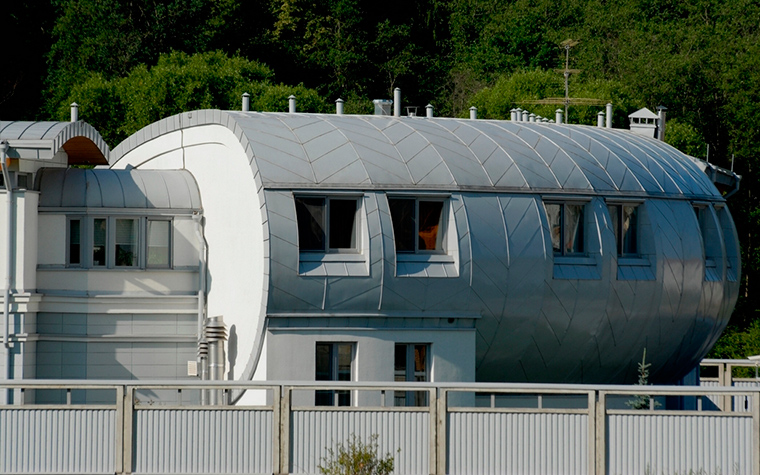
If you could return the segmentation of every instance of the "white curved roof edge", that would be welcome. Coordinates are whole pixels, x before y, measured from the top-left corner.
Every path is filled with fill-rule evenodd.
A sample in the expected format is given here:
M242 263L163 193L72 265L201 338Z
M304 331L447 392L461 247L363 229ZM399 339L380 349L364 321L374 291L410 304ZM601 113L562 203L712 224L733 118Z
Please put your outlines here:
M8 156L12 158L50 160L62 149L66 151L69 156L69 163L108 163L110 155L110 148L97 130L89 124L83 121L69 122L0 121L0 140L7 141L9 145ZM71 140L80 138L87 139L83 141Z
M111 155L112 165L132 150L160 136L179 130L214 124L226 127L238 138L264 188L349 188L426 189L556 193L585 193L619 195L644 195L722 200L709 177L685 155L664 142L632 134L627 130L574 125L448 118L400 117L356 115L269 113L210 110L198 110L171 116L141 129L116 147Z

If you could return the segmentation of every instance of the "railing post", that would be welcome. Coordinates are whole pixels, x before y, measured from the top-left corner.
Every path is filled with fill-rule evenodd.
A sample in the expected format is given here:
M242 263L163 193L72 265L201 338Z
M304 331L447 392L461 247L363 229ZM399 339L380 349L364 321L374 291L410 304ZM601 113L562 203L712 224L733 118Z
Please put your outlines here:
M438 388L439 393L437 399L436 430L436 449L437 451L435 473L439 475L446 475L447 455L447 406L448 390L444 388Z
M272 459L272 471L276 473L277 470L280 470L281 462L280 428L282 415L281 408L282 391L281 386L274 386L272 389L272 429L272 446L273 450Z
M291 410L291 403L292 387L283 386L281 390L280 409L280 418L278 430L279 431L280 453L279 474L285 474L289 473L290 452L290 432Z
M599 391L596 403L596 442L595 455L596 475L606 475L606 447L608 436L607 438L606 409L606 393Z
M752 438L752 442L755 449L751 451L753 459L752 464L753 475L760 475L760 391L756 391L752 397L752 419L753 425Z
M115 420L115 428L116 432L114 436L115 449L114 454L114 473L121 474L125 473L124 466L124 456L123 452L124 448L124 428L125 424L124 415L124 387L120 385L116 387L115 411L116 410Z
M124 396L123 401L123 422L122 457L123 473L127 474L131 474L133 470L132 464L133 440L133 434L134 394L134 386L126 386L123 391Z
M430 432L429 437L429 473L437 473L437 459L438 453L437 449L438 445L438 423L437 412L438 406L437 389L433 388L428 390L429 406L429 428Z
M587 464L589 472L589 475L596 475L596 452L597 448L596 437L596 412L597 408L596 403L596 391L589 391L587 404L588 406L588 453L588 459Z

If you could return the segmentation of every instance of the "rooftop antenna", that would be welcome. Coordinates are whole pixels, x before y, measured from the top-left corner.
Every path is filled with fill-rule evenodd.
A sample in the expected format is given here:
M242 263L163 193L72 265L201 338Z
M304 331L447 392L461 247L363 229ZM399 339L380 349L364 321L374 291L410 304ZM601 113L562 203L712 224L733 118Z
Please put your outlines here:
M569 104L582 105L604 105L610 101L590 98L571 98L569 95L569 78L571 74L579 73L581 69L569 69L569 58L570 50L575 46L579 44L578 40L568 39L559 44L565 51L565 69L556 71L564 73L564 87L565 93L564 98L553 97L531 101L520 101L521 103L540 104L564 104L564 122L569 124Z

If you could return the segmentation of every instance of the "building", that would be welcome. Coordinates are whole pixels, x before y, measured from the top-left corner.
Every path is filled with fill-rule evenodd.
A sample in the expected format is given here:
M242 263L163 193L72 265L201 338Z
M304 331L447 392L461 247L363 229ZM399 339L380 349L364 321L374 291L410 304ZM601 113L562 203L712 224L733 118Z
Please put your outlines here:
M740 267L738 237L724 198L697 162L662 142L623 130L551 123L411 117L266 113L209 110L181 113L140 130L110 152L87 124L1 123L0 137L8 142L8 180L18 179L8 211L0 213L0 228L9 229L11 265L6 295L4 372L11 378L184 378L195 369L200 339L223 340L225 332L205 332L207 317L222 316L228 331L223 379L259 380L633 382L645 348L653 381L673 382L695 367L726 326L738 294ZM316 404L350 404L350 393L317 392ZM84 161L104 165L92 170L69 168ZM21 146L36 141L40 147L36 156ZM396 404L414 404L406 394L396 394Z

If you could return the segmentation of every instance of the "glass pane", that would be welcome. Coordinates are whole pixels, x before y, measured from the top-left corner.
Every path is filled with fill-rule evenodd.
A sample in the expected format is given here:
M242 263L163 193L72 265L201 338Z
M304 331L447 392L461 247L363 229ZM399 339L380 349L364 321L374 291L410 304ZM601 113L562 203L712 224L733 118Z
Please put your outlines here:
M420 382L424 382L428 381L427 374L427 345L414 345L414 362L415 366L414 373L414 381Z
M69 264L81 264L81 220L69 220Z
M416 231L415 208L415 199L408 199L394 198L388 200L393 226L396 251L401 253L406 252L415 252L415 235Z
M171 222L166 220L148 220L147 225L147 265L153 267L168 267L170 254L170 236Z
M315 380L320 381L327 381L332 379L331 374L331 344L316 343L316 369Z
M568 204L564 206L566 212L565 221L564 238L566 239L565 246L566 253L582 253L584 250L583 243L584 239L583 230L583 215L584 205L576 205Z
M561 205L557 204L545 204L545 206L551 237L553 250L555 254L561 254L562 251L561 246L561 220L560 213Z
M330 199L329 202L329 248L334 249L356 249L356 223L357 199Z
M324 198L295 198L298 226L299 249L302 251L325 251L325 202Z
M622 254L627 255L634 255L638 253L637 242L637 231L638 211L638 207L630 206L623 206L623 221L622 230L623 234L622 245Z
M115 266L137 266L137 221L133 219L116 219L115 224L116 231L115 240Z
M443 201L419 201L419 225L418 242L419 250L442 250L442 234L440 231L443 205Z
M622 251L621 247L619 215L619 205L608 205L608 212L610 216L611 220L610 226L613 230L615 236L616 246L616 251L619 255Z
M337 344L338 350L338 359L337 364L338 374L337 381L351 381L352 348L352 344Z
M93 219L93 259L92 266L106 266L106 247L107 225L107 219Z

